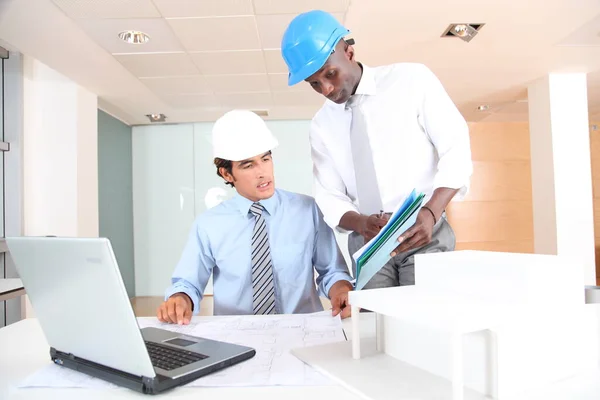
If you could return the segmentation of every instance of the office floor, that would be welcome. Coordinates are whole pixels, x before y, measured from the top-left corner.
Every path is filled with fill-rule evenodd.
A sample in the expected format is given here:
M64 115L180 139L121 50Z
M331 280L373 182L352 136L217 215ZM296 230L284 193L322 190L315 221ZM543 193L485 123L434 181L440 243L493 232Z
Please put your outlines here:
M135 314L138 317L151 317L156 316L156 311L164 299L162 297L148 296L139 296L131 299L131 303ZM207 296L201 301L200 308L200 315L212 315L213 311L213 296ZM330 309L330 301L322 297L321 299L324 309Z

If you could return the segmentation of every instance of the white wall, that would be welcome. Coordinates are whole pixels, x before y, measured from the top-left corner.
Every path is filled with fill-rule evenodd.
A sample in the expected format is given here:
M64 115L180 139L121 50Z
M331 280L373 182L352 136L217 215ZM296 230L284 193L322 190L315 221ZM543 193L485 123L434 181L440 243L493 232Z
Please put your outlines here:
M98 236L97 154L97 97L62 75L31 57L23 56L23 167L24 235Z
M231 197L235 192L218 177L213 162L210 138L212 123L148 126L133 127L133 187L136 296L162 296L170 283L170 277L178 260L195 216L206 210L210 205ZM267 123L280 142L279 148L273 151L276 187L313 196L312 164L308 136L309 121L268 121ZM213 293L210 286L206 293Z

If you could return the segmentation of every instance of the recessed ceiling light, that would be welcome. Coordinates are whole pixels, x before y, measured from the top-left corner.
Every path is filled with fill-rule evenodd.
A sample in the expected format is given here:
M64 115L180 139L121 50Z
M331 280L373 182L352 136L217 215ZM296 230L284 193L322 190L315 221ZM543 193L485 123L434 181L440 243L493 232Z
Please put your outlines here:
M478 111L485 111L489 109L491 107L488 105L480 105L477 107Z
M166 117L165 115L161 113L162 114L147 114L146 116L149 118L150 122L162 122L166 121Z
M442 35L443 38L448 36L453 37L457 37L461 39L466 42L470 42L477 34L481 28L485 24L477 24L457 23L453 23L448 26Z
M148 42L151 38L145 33L140 31L130 30L129 30L118 33L119 38L129 44L144 44Z

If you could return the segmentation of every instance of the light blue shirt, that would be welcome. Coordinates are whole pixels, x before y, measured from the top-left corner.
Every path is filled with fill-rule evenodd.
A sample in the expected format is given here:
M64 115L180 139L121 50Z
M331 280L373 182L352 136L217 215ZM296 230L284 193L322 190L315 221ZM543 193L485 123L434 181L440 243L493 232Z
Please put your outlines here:
M271 198L259 201L265 209L263 213L267 225L274 277L276 312L285 314L314 312L323 310L318 294L327 297L332 284L340 280L352 280L332 231L325 223L322 215L313 198L308 196L277 189ZM251 243L255 219L249 211L253 202L237 194L235 196L198 216L192 228L183 252L172 277L172 286L166 290L165 299L178 292L184 292L192 299L194 314L199 312L199 304L211 273L213 274L214 315L252 314ZM318 274L315 281L315 268Z

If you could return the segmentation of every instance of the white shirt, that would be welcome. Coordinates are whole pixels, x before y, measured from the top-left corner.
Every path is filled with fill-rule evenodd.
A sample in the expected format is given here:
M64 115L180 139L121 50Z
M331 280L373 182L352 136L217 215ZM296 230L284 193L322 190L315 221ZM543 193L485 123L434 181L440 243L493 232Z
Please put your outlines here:
M461 199L467 192L472 172L472 166L468 127L466 122L436 76L424 64L400 63L373 68L363 66L363 75L355 93L365 95L362 104L379 189L384 210L389 213L415 189L426 194L425 202L430 198L436 188L445 187L460 190L455 198ZM311 121L310 138L315 178L316 200L328 225L343 231L338 225L342 216L349 211L361 212L357 203L356 187L350 140L352 111L345 108L345 104L337 104L328 100Z

